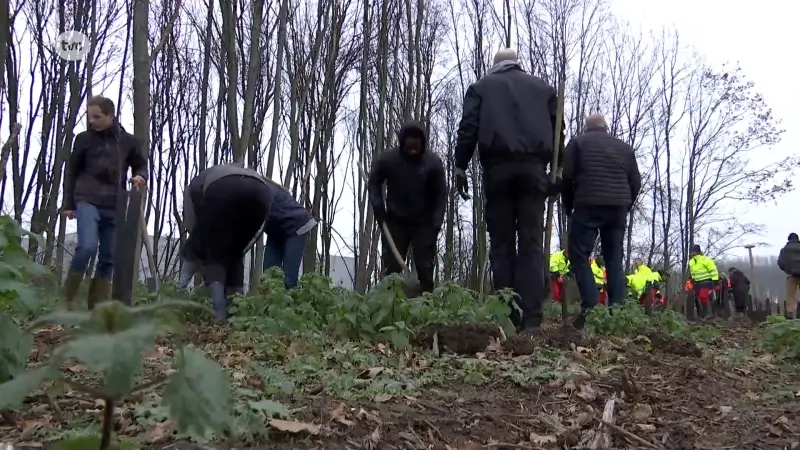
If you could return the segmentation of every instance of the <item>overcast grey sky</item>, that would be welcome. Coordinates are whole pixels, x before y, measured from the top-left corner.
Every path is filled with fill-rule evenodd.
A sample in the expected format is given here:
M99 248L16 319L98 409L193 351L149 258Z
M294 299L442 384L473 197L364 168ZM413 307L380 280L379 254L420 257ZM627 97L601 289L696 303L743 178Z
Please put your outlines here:
M613 0L615 13L646 28L659 28L665 25L674 25L684 42L693 46L713 64L737 61L773 110L786 130L781 143L766 155L769 161L797 154L800 143L800 131L796 128L800 120L800 90L796 79L798 66L790 55L795 52L799 33L796 22L800 6L788 0L761 0L755 3L738 0L673 0L669 1ZM742 221L760 223L768 227L763 238L754 237L753 241L762 241L770 244L772 248L756 249L759 254L777 254L778 249L784 245L789 232L800 232L800 191L795 191L775 202L740 208L747 212ZM740 249L733 253L744 255L747 251Z

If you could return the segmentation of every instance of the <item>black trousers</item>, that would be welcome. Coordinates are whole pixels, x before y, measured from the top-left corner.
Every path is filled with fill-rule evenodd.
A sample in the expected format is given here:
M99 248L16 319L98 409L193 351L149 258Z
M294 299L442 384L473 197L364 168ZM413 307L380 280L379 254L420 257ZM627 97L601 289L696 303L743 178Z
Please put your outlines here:
M187 242L188 250L199 260L203 262L203 274L206 284L218 282L230 289L241 289L244 284L244 254L248 247L262 231L270 210L272 199L271 191L264 183L252 177L237 175L230 175L215 181L207 186L200 207L196 206L197 223Z
M607 288L608 292L607 305L612 306L622 302L625 296L626 288L625 276L622 268L623 242L627 220L627 208L618 206L576 206L572 214L568 238L569 258L571 267L576 279L581 297L581 309L583 314L598 304L595 292L595 284L589 261L598 233L600 236L601 248L607 275Z
M390 219L385 222L400 255L405 262L409 247L413 249L413 260L423 292L431 292L434 287L434 276L435 260L437 252L437 244L438 230L431 226L419 226L402 224ZM402 267L389 248L388 241L384 238L382 242L382 254L384 266L387 274L402 273Z
M542 304L547 295L544 277L543 231L546 196L548 182L544 165L531 161L514 161L484 167L485 205L485 218L490 241L490 259L494 289L513 288L518 295L518 305L522 311L522 318L518 317L516 310L512 311L511 319L518 327L528 323L535 324L542 318Z
M731 288L734 304L737 312L744 312L746 309L747 301L747 297L749 293L749 288L746 286L738 287L740 286L734 286Z

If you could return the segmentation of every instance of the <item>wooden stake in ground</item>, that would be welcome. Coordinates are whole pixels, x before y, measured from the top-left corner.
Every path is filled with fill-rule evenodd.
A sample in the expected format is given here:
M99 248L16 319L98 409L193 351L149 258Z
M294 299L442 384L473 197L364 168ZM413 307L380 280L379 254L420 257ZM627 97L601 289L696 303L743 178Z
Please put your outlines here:
M559 152L561 144L563 121L565 87L564 76L561 76L559 81L558 92L555 130L554 131L554 150L551 162L551 172L550 177L551 184L555 184L560 171L558 168L559 160ZM549 273L550 248L551 244L554 214L555 197L549 197L545 227L544 254L544 263L545 273ZM568 312L568 305L566 297L562 295L561 305L562 313L562 321L566 323Z

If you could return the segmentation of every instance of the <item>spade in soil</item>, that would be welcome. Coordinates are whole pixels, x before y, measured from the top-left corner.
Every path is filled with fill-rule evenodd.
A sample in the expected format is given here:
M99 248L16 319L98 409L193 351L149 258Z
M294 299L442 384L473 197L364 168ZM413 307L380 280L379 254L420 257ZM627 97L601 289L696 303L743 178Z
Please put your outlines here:
M407 298L414 298L422 295L422 288L417 277L410 270L405 263L404 259L399 252L396 246L392 236L385 222L381 224L381 229L393 256L402 268L403 280L403 289Z

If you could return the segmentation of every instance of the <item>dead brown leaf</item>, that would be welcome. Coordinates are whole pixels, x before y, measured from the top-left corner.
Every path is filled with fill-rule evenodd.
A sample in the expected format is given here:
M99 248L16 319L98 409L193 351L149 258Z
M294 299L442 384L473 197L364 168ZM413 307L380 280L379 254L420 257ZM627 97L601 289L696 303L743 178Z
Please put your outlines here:
M631 414L634 420L638 422L645 422L652 416L653 412L651 406L647 404L639 403L634 406Z
M590 403L597 399L598 395L597 391L591 385L587 384L581 384L576 395L583 400L588 403Z
M393 396L389 394L383 393L384 394L379 394L375 396L374 401L377 403L384 403L392 399L394 397Z
M357 378L362 379L372 379L388 370L383 367L374 367L366 370L360 373Z
M167 420L168 421L160 422L156 423L154 427L150 428L146 433L146 440L150 443L154 443L165 439L171 435L173 430L171 421Z
M303 422L277 419L272 419L267 423L272 427L282 431L295 434L302 432L306 432L313 435L319 434L321 427L315 424Z
M540 435L534 432L531 432L529 438L530 442L537 446L544 446L554 444L557 442L557 437L549 435Z
M345 403L340 403L338 407L331 411L330 416L331 421L335 421L343 424L347 426L351 426L355 423L351 420L347 420L347 407Z

